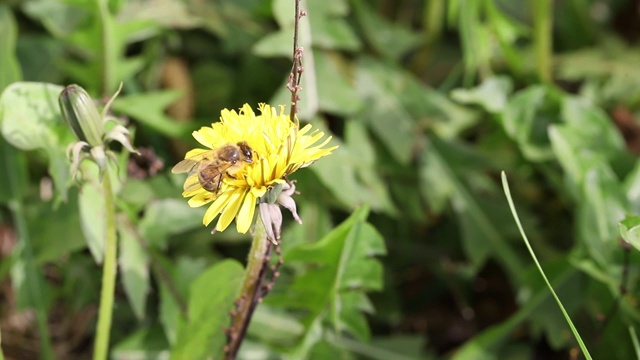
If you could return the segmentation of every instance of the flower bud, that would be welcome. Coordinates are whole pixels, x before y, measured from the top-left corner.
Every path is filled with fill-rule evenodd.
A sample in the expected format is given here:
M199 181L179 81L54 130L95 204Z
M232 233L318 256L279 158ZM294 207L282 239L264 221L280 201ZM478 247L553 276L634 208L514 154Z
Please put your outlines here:
M63 116L72 129L77 138L88 143L91 147L102 145L104 132L103 126L104 126L102 117L88 93L81 87L77 85L69 85L61 93L59 99L59 105Z

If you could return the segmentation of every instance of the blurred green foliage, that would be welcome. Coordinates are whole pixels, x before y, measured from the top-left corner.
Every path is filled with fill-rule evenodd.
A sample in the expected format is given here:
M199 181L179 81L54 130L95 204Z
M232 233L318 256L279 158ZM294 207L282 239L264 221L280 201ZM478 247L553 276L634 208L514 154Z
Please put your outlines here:
M392 359L441 358L474 359L567 358L577 343L523 246L500 185L499 172L506 171L524 229L552 284L594 358L625 359L634 357L635 329L640 322L637 302L640 195L640 86L639 17L634 0L512 1L503 0L307 1L300 32L304 68L299 118L334 135L335 153L296 174L301 226L287 219L281 247L285 264L271 294L258 307L239 357L249 359ZM220 353L250 240L231 231L210 236L201 223L203 208L190 209L181 197L181 179L166 172L194 144L189 132L217 120L220 109L264 102L277 106L291 103L285 85L291 68L294 6L293 0L108 0L14 0L0 4L0 234L0 278L4 282L0 312L3 351L8 358L46 358L48 349L58 358L86 357L91 351L100 282L98 238L103 220L96 188L73 188L65 152L73 137L61 120L56 99L63 85L76 82L98 99L106 99L122 81L125 89L113 106L116 115L129 119L138 148L154 150L140 158L122 159L118 179L119 280L112 329L111 358L206 358ZM35 323L21 329L7 319L28 308L36 309ZM42 335L39 349L22 346L33 341L34 331Z

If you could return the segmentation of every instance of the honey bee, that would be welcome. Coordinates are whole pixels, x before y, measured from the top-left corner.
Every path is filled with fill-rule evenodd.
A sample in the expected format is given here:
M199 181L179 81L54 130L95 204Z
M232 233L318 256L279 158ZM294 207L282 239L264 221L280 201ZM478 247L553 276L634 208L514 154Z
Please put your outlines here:
M180 173L197 174L200 186L206 190L215 194L220 190L224 176L228 176L232 178L237 173L243 169L245 165L253 163L253 151L245 141L234 144L230 143L183 160L176 164L172 169L172 173ZM189 184L185 183L184 190L189 191L194 190L199 183L193 183Z

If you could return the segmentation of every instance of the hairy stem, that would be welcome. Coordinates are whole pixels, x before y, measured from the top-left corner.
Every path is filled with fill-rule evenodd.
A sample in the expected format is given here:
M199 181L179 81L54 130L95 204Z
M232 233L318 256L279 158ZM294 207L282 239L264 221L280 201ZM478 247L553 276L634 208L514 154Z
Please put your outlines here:
M100 305L98 315L97 332L93 360L102 360L107 359L110 333L112 318L112 312L114 301L114 296L116 277L117 242L116 223L114 197L110 177L106 169L102 181L105 199L106 221L106 235L105 250L103 262L103 274L101 290Z
M226 354L224 359L229 360L235 359L240 346L243 340L252 315L260 299L261 295L260 287L264 280L272 243L267 240L266 233L263 222L259 219L256 223L251 248L249 254L244 278L240 295L236 303L236 310L228 333L229 341L225 350Z

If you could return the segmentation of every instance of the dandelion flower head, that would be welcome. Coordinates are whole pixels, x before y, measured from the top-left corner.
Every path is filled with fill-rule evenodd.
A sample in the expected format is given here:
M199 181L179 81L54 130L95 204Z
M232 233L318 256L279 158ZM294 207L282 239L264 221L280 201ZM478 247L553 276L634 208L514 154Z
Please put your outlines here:
M299 124L290 120L289 116L284 113L284 107L280 107L280 111L266 104L259 104L260 114L255 114L251 107L246 104L239 111L224 109L221 113L220 122L193 132L194 138L205 147L191 150L185 155L185 159L192 158L225 145L246 142L253 152L253 161L232 175L223 175L219 190L215 192L208 191L200 185L197 173L193 172L185 180L183 196L190 198L188 204L192 207L198 207L211 203L203 218L203 223L206 227L219 215L215 230L222 231L226 229L235 217L237 232L246 233L251 226L258 201L271 189L279 184L286 185L285 177L320 158L331 153L336 147L325 147L331 139L310 125L299 128Z

